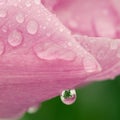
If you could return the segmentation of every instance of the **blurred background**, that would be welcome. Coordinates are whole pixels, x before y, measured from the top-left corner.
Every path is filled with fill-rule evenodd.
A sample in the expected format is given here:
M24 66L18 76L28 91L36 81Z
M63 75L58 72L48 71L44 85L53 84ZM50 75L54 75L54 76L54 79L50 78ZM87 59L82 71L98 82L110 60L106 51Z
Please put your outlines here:
M120 77L118 77L114 80L109 80L100 82L96 82L88 85L88 86L83 87L76 90L77 94L77 99L75 103L69 106L66 105L62 103L59 96L50 100L46 101L40 105L39 110L35 113L34 114L26 113L22 119L20 120L120 120Z

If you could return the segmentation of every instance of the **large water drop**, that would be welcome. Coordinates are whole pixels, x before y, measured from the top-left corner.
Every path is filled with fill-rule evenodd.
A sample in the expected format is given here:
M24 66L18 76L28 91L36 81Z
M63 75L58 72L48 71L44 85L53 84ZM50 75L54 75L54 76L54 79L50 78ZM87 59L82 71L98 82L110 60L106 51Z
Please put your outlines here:
M76 100L76 96L77 97L75 89L70 89L72 90L66 90L62 91L61 96L60 95L61 100L64 104L69 105L73 104Z

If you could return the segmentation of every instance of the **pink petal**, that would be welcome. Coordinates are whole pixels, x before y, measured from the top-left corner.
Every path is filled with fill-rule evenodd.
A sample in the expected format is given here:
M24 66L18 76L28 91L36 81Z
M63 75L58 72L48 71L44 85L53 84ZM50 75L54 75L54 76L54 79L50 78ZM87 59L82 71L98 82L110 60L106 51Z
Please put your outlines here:
M100 21L98 25L95 15L92 19L90 13L89 15L89 10L95 11L98 7L91 6L90 9L84 9L84 7L75 6L79 3L79 0L72 2L72 0L66 0L66 2L63 0L54 1L46 0L42 0L42 2L46 7L43 6L39 1L35 0L7 0L7 2L0 1L0 64L1 67L0 72L0 108L0 117L13 117L18 116L24 112L28 107L38 104L38 103L51 98L57 95L64 89L72 88L76 86L82 86L95 79L108 78L108 76L113 77L119 74L120 69L119 62L119 45L119 40L114 44L115 46L108 47L108 43L109 44L116 40L109 39L111 40L105 39L107 46L104 45L103 39L93 38L95 43L91 44L91 38L86 38L83 36L77 39L74 34L86 34L92 36L100 36L109 37L115 38L119 36L119 31L114 30L116 23L117 25L116 17L114 17L113 10L108 16L101 14L98 17L103 16L102 23L103 21L108 24L104 27L104 26L99 29ZM105 59L101 59L97 57L99 53L101 58L101 52L97 52L95 51L101 48L104 53L107 49L108 51ZM74 12L78 16L78 20L73 20ZM106 8L108 1L107 0L100 2L100 4L105 3L105 8ZM87 3L92 5L89 1L85 2L81 0L83 6ZM97 5L98 4L94 0L90 0L93 2ZM87 49L84 44L89 44ZM115 56L110 61L111 55ZM98 14L101 10L101 6L98 10ZM115 72L113 72L113 68L117 68ZM85 14L86 10L88 10L88 14ZM78 10L80 10L80 15L78 14ZM102 28L104 31L100 32ZM70 4L64 4L68 2ZM81 10L84 10L82 14ZM87 24L82 24L85 22ZM75 10L71 8L75 8ZM111 20L109 23L109 19ZM70 21L70 25L68 24ZM116 49L116 45L118 46ZM46 10L49 9L50 11Z
M100 37L98 38L82 36L76 35L75 37L80 44L89 52L93 55L100 64L102 68L102 71L94 75L91 75L91 76L86 79L88 80L98 80L113 79L118 75L120 74L120 39L114 39L114 40L112 39Z
M56 16L47 11L42 4L35 4L34 1L27 2L23 0L23 1L19 3L14 0L9 0L4 6L2 10L6 15L0 19L1 32L0 30L1 44L1 55L0 64L1 68L0 75L0 84L1 82L0 91L0 96L1 100L0 105L1 106L0 113L0 117L12 117L19 114L26 110L30 106L53 97L57 95L64 89L70 88L75 86L79 84L83 86L84 82L80 80L88 76L101 70L101 67L94 57L82 48L75 40L68 29L64 27L56 17Z

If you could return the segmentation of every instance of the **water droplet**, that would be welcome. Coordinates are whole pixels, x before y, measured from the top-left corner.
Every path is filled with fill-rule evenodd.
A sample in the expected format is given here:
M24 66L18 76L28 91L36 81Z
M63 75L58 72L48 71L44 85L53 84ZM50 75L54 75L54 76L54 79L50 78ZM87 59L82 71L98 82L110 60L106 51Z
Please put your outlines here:
M27 112L30 114L33 114L37 112L38 110L38 106L33 106L29 108Z
M76 55L73 51L69 50L65 51L67 50L59 47L61 46L58 46L58 45L51 42L46 42L48 43L43 43L36 45L34 49L36 54L40 59L53 60L59 59L64 60L70 61L75 59Z
M32 20L30 20L27 25L27 29L28 33L33 35L37 33L38 29L38 23L36 21Z
M18 13L16 16L16 21L19 23L23 23L24 21L24 15L22 13Z
M0 10L0 17L2 18L6 17L7 14L5 10Z
M0 41L0 55L2 55L4 51L4 45L2 41Z
M32 1L28 0L25 2L26 7L31 7L31 2Z
M11 46L15 47L21 44L23 39L23 37L19 31L15 30L11 32L8 37L8 42Z
M72 90L66 90L62 91L61 96L60 95L61 100L64 104L69 105L73 104L76 100L76 96L77 97L75 89L70 89Z

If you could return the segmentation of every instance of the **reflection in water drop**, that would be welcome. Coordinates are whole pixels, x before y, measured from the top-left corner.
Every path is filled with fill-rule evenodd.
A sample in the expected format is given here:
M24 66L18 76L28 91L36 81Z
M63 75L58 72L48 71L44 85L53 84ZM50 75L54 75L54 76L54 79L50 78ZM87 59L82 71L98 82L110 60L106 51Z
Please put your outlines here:
M76 100L76 96L77 97L75 89L70 89L72 90L66 90L62 91L61 96L60 95L61 100L64 104L69 105L73 104Z

